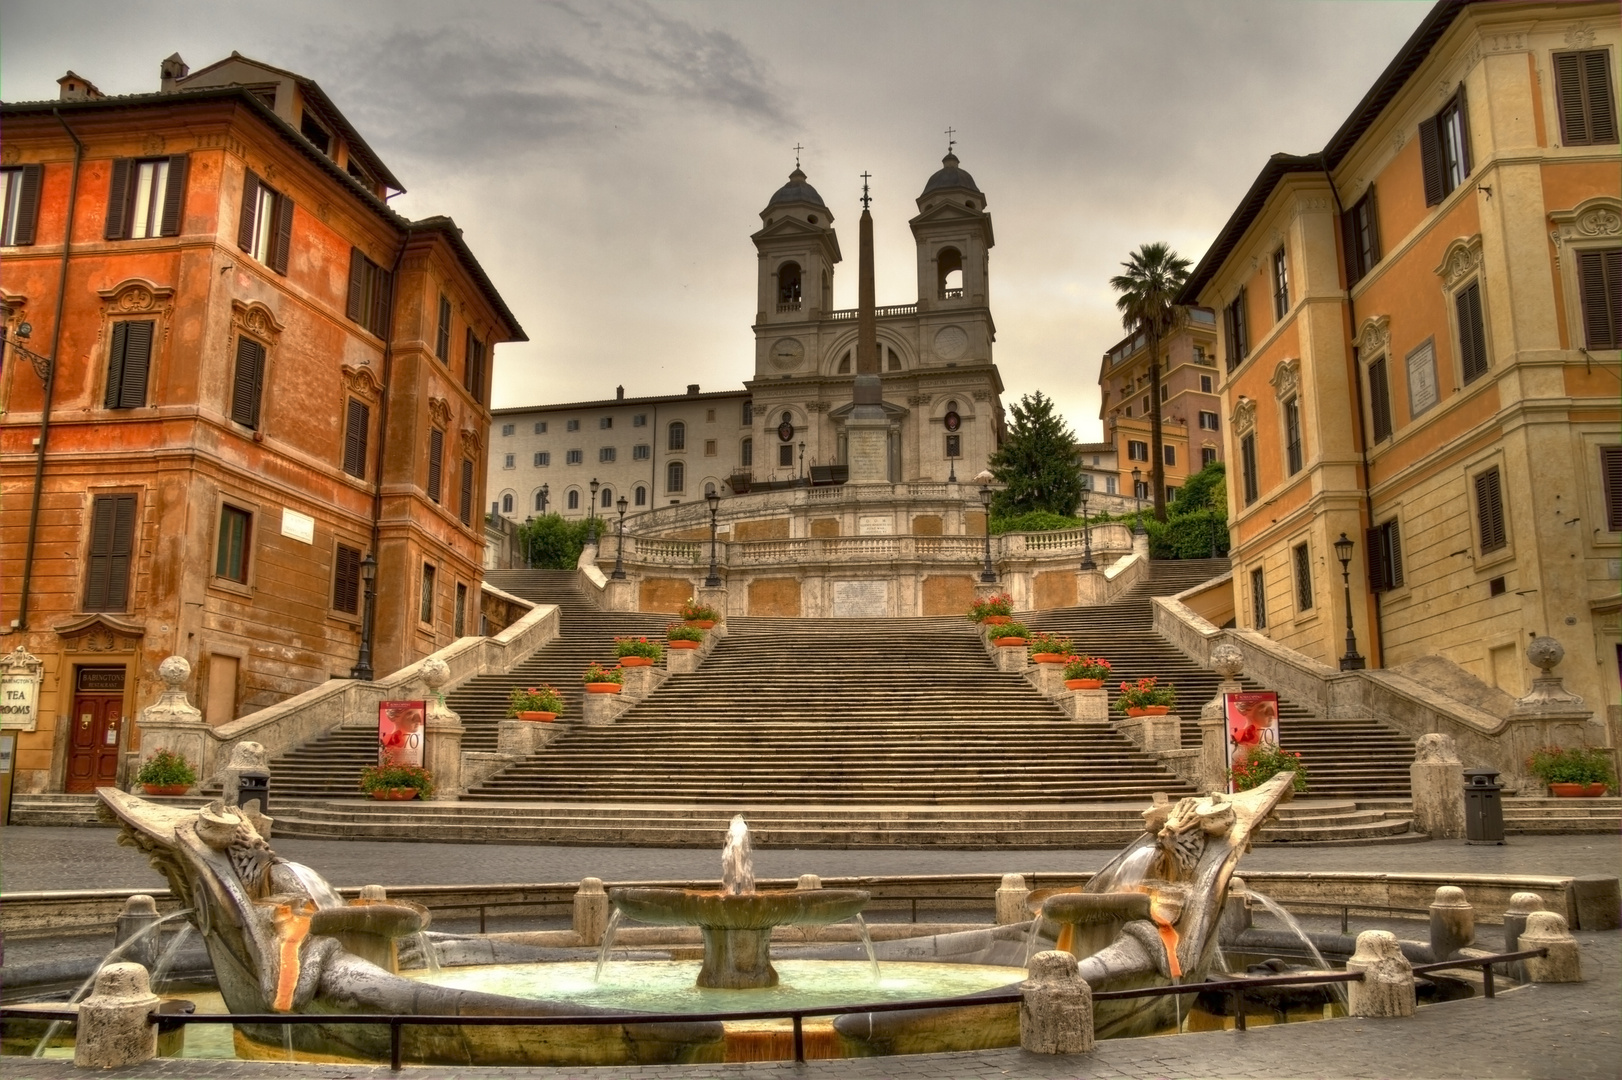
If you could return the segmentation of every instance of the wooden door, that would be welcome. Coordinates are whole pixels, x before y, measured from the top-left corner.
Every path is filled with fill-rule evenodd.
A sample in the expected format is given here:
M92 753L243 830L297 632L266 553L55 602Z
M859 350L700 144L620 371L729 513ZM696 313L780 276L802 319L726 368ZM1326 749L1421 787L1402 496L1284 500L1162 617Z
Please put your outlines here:
M70 793L92 792L97 787L117 784L122 720L122 695L102 695L80 694L75 696L66 789Z

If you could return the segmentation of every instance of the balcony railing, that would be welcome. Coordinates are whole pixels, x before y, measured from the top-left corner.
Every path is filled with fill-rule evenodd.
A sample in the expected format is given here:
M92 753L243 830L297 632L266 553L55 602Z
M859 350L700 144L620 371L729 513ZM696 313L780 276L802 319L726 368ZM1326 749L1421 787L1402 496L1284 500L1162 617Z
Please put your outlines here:
M964 298L965 292L963 288L944 288L940 290L939 299L944 300L959 300Z
M917 303L912 304L894 305L877 307L875 313L877 317L895 316L916 314L918 309ZM859 309L838 309L829 313L828 318L832 320L854 319L858 317Z
M795 300L780 302L776 305L776 312L780 314L786 313L799 312L802 308L802 300L796 298Z

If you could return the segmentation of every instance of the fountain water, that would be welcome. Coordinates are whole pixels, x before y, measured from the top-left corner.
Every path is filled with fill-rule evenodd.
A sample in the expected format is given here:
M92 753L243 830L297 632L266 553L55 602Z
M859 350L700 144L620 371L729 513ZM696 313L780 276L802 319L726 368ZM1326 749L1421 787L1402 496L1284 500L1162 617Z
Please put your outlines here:
M1248 888L1248 895L1261 903L1266 910L1276 918L1303 943L1320 969L1326 971L1333 970L1309 935L1294 916L1286 909L1268 897L1252 888ZM1344 987L1338 984L1331 984L1331 988L1344 1006L1346 999Z

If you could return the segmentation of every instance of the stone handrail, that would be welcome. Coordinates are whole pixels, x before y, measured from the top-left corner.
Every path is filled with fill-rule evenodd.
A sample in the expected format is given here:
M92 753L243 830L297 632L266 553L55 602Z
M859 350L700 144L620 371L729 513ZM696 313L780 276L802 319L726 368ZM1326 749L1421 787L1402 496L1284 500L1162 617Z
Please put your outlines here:
M983 537L900 534L810 537L758 541L717 541L716 558L721 569L793 563L809 559L862 562L914 559L926 561L975 562L985 547ZM684 541L625 534L623 559L627 566L701 567L707 563L710 548L706 541ZM1051 533L1010 533L991 538L994 561L1019 560L1027 555L1043 557L1079 555L1083 549L1083 529ZM1132 549L1131 531L1120 524L1094 527L1092 547L1095 555L1105 560ZM602 555L583 551L580 567L607 565L615 551L611 536ZM581 582L589 596L602 589L601 581Z

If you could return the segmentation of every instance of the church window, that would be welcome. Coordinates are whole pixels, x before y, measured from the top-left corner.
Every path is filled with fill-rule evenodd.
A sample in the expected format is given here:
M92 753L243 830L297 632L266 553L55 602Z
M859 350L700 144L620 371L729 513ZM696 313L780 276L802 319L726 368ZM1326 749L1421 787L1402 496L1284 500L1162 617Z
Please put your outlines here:
M898 371L902 370L902 363L897 353L892 349L887 349L888 363L888 371Z
M801 269L798 263L788 262L781 265L778 270L778 290L777 305L780 312L785 311L798 310L802 296Z
M779 467L793 467L794 463L794 453L792 444L784 443L779 445Z
M852 355L852 351L848 350L841 359L837 369L837 374L847 374L851 372Z
M949 413L958 411L958 402L954 399L952 399L947 401L946 410Z
M740 465L745 468L752 467L753 449L752 438L744 438L740 444Z
M578 489L570 489L567 494L567 508L571 510L578 510L580 507L580 493Z
M718 452L718 444L717 440L705 440L704 447L705 456L716 456Z
M936 261L939 299L960 299L963 295L963 261L961 253L955 248L944 248L937 254Z
M961 436L958 434L949 434L945 436L945 456L954 459L961 456Z
M680 421L675 421L669 424L667 449L671 451L680 451L685 449L685 424Z
M685 473L684 464L680 461L670 461L667 466L667 493L679 493L684 491L685 481Z
M741 422L742 426L748 427L752 425L752 401L745 399L742 404Z
M602 488L600 495L600 504L603 509L611 509L613 506L613 491L610 487L606 486Z
M634 505L638 507L646 506L647 502L647 490L645 486L638 485L634 490Z
M508 514L513 513L514 503L514 496L510 493L504 493L501 498L502 512Z

